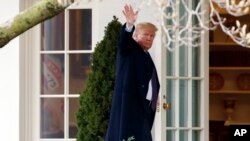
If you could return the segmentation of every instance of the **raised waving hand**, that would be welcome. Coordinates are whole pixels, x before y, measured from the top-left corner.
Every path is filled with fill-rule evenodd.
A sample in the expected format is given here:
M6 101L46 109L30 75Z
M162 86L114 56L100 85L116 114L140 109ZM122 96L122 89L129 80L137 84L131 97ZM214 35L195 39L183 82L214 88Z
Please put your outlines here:
M139 11L134 11L131 5L127 5L127 3L124 7L123 11L122 11L126 19L126 22L129 27L133 26L137 18L138 12Z

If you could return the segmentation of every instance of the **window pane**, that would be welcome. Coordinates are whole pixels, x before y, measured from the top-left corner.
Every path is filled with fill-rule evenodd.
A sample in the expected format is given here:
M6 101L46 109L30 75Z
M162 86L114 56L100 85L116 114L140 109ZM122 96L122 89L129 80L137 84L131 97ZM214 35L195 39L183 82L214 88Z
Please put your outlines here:
M166 141L175 141L175 131L167 130L166 133Z
M90 72L90 58L91 54L71 54L70 56L69 54L70 62L69 66L70 68L70 73L69 80L70 78L69 87L70 94L78 94L83 91L86 85L86 80L87 82L88 75Z
M166 68L167 66L166 70L167 72L167 76L175 76L175 72L174 74L175 68L175 64L174 66L175 62L174 64L175 59L174 58L174 54L175 50L173 51L171 51L167 50L166 61L167 59L166 63L167 62Z
M64 50L64 12L63 12L49 20L45 21L41 26L42 27L41 30L41 50Z
M174 122L175 124L175 111L174 113L175 109L175 90L174 92L175 85L175 81L173 80L167 80L167 94L166 103L170 103L171 104L171 108L166 111L167 117L166 115L167 121L166 119L167 127L173 127L175 126Z
M192 66L193 64L192 71L192 76L193 76L196 77L194 76L199 77L200 75L200 59L201 61L200 56L200 47L195 47L197 48L192 48Z
M62 54L53 54L47 55L49 54L43 54L45 55L41 55L41 93L44 94L63 94L64 92L64 55Z
M185 4L181 2L180 1L179 9L179 13L177 14L180 14L179 19L180 28L181 27L185 27L187 24L189 16L188 18L187 14L188 14L185 5L184 7ZM184 17L182 16L185 15Z
M79 106L79 102L78 98L70 98L69 101L69 138L76 138L77 130L77 124L76 113L78 110Z
M201 57L200 55L201 47L205 47L201 45L201 40L202 36L197 36L197 34L196 33L192 33L192 36L197 38L193 38L194 40L193 39L193 44L197 44L197 47L192 47L192 76L197 77L201 76L200 75L200 71ZM192 19L192 24L194 27L198 27L199 25L199 18L198 20L197 16L193 16ZM194 0L192 3L193 10L195 7L196 9L197 3L198 5L199 0Z
M189 68L188 63L188 53L187 49L189 48L183 46L181 48L180 46L179 53L180 53L179 56L179 72L180 76L187 76L188 74L188 66Z
M64 138L64 105L63 107L64 99L62 98L45 98L41 99L41 133L40 131L41 138Z
M192 141L200 141L200 132L202 131L192 131Z
M201 108L200 100L201 102L200 95L201 91L200 90L200 81L198 80L193 80L192 83L192 126L195 127L199 127L200 125L200 106Z
M188 131L186 130L180 130L179 134L180 132L179 137L180 137L179 141L188 141Z
M179 100L179 123L180 127L185 127L187 126L188 118L188 81L186 80L180 80L180 84L179 91L180 89Z
M82 9L80 10L70 10L69 13L69 49L72 50L91 50L92 44L92 10L90 9Z

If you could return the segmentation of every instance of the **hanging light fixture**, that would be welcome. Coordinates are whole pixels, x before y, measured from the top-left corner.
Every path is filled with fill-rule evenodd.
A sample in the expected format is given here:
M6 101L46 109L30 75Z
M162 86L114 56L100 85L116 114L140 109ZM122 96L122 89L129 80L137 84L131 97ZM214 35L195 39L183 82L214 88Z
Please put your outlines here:
M244 47L250 48L250 34L247 30L247 24L242 25L239 20L235 20L235 26L227 27L226 24L227 19L220 15L220 11L223 9L228 14L237 17L245 15L249 13L250 0L209 0L205 5L205 0L199 0L195 7L190 6L186 0L130 0L130 2L136 10L142 9L146 5L157 5L160 15L157 16L159 22L163 30L162 39L163 43L170 51L174 50L174 47L189 46L196 47L200 47L200 38L202 34L209 30L214 30L219 27L221 28L223 32L229 36L234 42ZM203 19L208 13L209 11L209 21L204 21ZM94 0L74 0L77 1L81 1L90 2ZM180 7L182 8L182 12L180 14Z
M221 8L225 9L227 13L233 16L238 17L248 14L249 10L250 2L250 0L241 0L238 2L237 2L234 0L211 0L209 1L210 5L210 22L215 26L210 29L215 29L215 27L220 26L223 32L230 36L233 41L238 44L244 47L250 48L250 33L246 31L247 27L247 25L246 24L242 25L239 20L236 20L235 22L235 26L229 27L228 27L223 23L225 23L227 19L220 16L219 12L215 7L213 3L214 2L215 3Z
M187 4L185 0L155 0L155 1L159 8L161 12L161 24L163 31L163 36L162 40L165 46L171 51L175 49L174 47L188 46L197 47L201 45L199 45L200 39L202 33L203 35L205 30L209 30L208 23L204 22L203 23L202 17L205 16L206 12L208 12L208 8L202 10L202 5L204 1L200 0L196 6L197 7L191 7ZM153 0L148 0L150 1L149 3L153 2ZM181 8L183 10L180 10L180 6ZM174 45L177 44L179 45Z
M224 33L228 35L234 42L244 47L250 48L250 33L247 32L247 24L242 25L239 20L235 20L235 26L227 27L226 24L227 19L220 15L220 10L224 10L230 15L235 17L239 17L248 14L250 4L250 0L209 0L208 6L203 7L205 0L201 0L197 3L196 7L192 7L188 5L186 0L141 0L139 3L138 0L133 2L137 4L137 9L141 9L145 4L150 5L153 3L155 3L160 11L161 15L161 19L160 20L163 31L163 35L162 39L164 44L170 51L174 49L174 44L178 43L177 47L185 46L189 46L196 47L200 46L199 43L201 35L205 33L205 31L211 30L215 30L216 28L220 27ZM209 11L209 21L201 20ZM181 6L183 12L181 14L178 8Z

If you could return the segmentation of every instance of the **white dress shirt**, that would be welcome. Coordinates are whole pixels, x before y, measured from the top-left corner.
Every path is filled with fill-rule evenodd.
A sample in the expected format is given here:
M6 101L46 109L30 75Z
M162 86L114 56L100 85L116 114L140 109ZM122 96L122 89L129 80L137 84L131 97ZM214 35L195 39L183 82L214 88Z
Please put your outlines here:
M152 99L152 81L150 79L148 86L148 90L147 94L146 99L151 101Z

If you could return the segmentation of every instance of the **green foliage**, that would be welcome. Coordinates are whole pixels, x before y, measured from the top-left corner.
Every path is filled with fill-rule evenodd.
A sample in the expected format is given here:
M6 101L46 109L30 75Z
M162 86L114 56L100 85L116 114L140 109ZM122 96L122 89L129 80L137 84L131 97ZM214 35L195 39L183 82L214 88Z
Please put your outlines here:
M115 61L118 35L122 25L115 16L114 18L108 25L105 29L105 33L104 38L100 43L98 43L93 54L91 58L91 72L88 79L86 88L81 94L79 99L80 101L80 105L79 109L77 113L77 124L78 126L77 141L104 141L105 134L107 128L110 111L111 103L111 99L113 92L114 88L115 74Z

